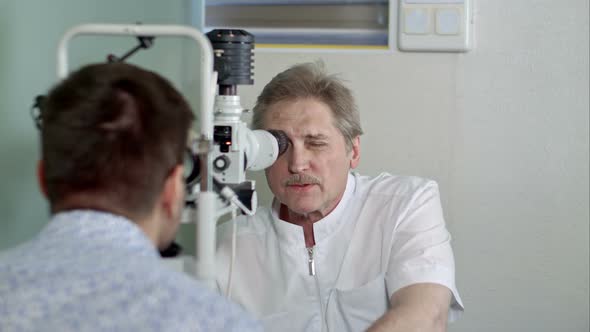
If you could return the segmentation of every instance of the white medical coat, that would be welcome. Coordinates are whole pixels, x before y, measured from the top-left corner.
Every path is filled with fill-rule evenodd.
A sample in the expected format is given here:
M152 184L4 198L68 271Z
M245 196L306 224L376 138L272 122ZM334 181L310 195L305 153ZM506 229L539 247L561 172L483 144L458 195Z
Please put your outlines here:
M313 253L315 275L309 275L308 256L302 227L280 220L277 215L279 203L275 200L271 209L261 207L254 217L238 217L238 223L236 256L233 271L231 298L261 319L267 331L363 331L388 310L390 296L401 287L426 282L444 285L452 291L453 297L448 317L452 320L464 309L455 284L455 269L449 234L445 227L437 183L419 178L383 174L373 178L350 173L343 198L331 213L314 224L315 247ZM231 251L231 221L218 226L217 282L221 292L226 289Z

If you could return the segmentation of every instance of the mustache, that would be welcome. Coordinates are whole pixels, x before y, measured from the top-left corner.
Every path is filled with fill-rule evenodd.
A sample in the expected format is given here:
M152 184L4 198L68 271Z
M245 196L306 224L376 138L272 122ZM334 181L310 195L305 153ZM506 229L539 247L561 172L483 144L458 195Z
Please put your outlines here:
M317 184L321 184L321 183L320 179L312 175L301 173L303 174L296 174L292 175L283 182L284 186L295 185L300 185Z

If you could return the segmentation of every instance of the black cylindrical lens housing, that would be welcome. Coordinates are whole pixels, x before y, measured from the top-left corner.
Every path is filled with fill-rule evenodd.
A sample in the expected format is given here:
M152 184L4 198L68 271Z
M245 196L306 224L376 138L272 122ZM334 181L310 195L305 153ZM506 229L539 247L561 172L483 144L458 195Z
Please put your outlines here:
M215 29L206 34L211 43L214 51L214 69L218 74L217 84L220 86L220 94L229 95L236 95L236 85L251 85L254 83L253 76L253 59L254 39L253 35L243 30L221 29Z

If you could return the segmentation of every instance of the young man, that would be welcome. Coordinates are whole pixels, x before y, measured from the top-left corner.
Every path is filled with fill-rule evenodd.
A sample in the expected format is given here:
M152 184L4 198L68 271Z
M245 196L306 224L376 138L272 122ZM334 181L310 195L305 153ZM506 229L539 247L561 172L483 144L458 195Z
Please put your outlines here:
M445 226L436 182L414 177L393 176L385 173L373 178L351 173L360 161L360 119L351 92L337 78L326 74L317 64L304 64L292 67L273 78L258 98L254 111L253 124L254 128L283 130L290 140L288 150L266 172L268 184L275 197L271 208L261 208L254 217L238 219L237 257L233 271L232 298L259 317L268 331L359 331L368 329L374 331L445 331L448 315L452 318L463 309L455 286L453 253L450 244L450 236ZM231 252L231 227L224 225L219 228L218 282L221 289L225 289Z
M39 184L50 205L51 219L47 226L33 239L3 254L0 260L0 331L238 331L259 330L259 325L238 307L183 274L167 269L161 260L158 250L167 247L175 236L184 202L183 158L189 129L193 116L187 103L168 81L156 74L129 64L116 63L87 66L75 72L52 89L40 108L42 156L38 166Z

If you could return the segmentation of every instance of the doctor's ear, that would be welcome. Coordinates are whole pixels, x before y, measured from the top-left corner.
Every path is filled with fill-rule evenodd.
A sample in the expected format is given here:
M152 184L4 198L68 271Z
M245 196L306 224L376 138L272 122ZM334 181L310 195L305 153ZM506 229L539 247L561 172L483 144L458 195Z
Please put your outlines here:
M350 154L351 152L350 166L351 170L357 167L360 162L360 136L356 136L352 141L351 148Z

